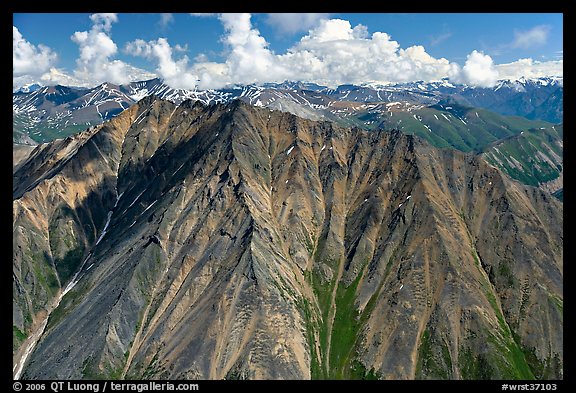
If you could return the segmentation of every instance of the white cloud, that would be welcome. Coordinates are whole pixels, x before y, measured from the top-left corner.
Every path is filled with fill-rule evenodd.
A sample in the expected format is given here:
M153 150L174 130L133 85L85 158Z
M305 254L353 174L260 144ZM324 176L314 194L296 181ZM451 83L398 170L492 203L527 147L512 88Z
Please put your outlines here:
M499 78L499 73L495 66L491 57L475 50L470 54L468 55L464 66L459 74L454 79L460 82L483 87L489 87L494 86Z
M96 29L100 31L104 31L108 32L111 30L112 24L118 22L117 14L113 13L96 13L89 16L93 23L93 29Z
M113 24L117 22L118 18L116 14L92 14L90 18L92 22L92 27L90 31L75 32L70 39L79 45L79 56L76 62L77 67L72 76L65 70L54 67L56 56L49 48L41 45L34 47L23 38L17 28L13 28L14 39L13 54L14 59L13 78L13 90L27 83L38 83L44 85L51 85L60 84L65 85L91 87L103 82L108 82L120 84L136 80L150 79L156 77L156 75L113 58L117 51L117 46L109 35Z
M57 59L57 55L49 48L41 44L35 46L26 40L15 26L13 26L13 77L17 77L25 75L38 76L48 71L55 63Z
M328 19L330 15L329 13L273 13L267 15L266 23L281 33L290 34L294 34L300 32L306 32L317 25L321 19Z
M549 33L551 29L549 25L539 25L529 30L524 31L520 31L516 30L514 33L515 38L511 45L512 48L517 48L526 49L532 47L543 45L547 42Z
M318 27L312 30L284 55L280 58L291 61L290 69L297 70L299 74L305 74L307 79L334 86L341 83L390 82L403 82L417 80L435 80L452 75L457 72L457 65L451 63L444 58L438 59L431 57L422 46L414 46L404 49L386 33L376 32L369 36L366 27L359 25L353 28L348 21L336 19L321 21Z
M160 13L160 17L159 24L161 28L165 28L171 23L174 21L174 17L172 13Z
M188 45L186 44L182 46L183 45L176 44L173 49L178 52L187 52L188 50Z
M174 88L193 89L197 86L197 78L188 67L188 57L184 56L178 61L173 59L173 51L166 38L161 38L148 42L140 39L130 42L126 46L125 51L129 54L157 61L158 65L156 70L159 76L169 85Z
M219 81L222 83L254 83L263 81L266 75L271 81L283 80L291 75L283 63L278 61L278 57L273 54L268 48L268 44L257 29L252 28L250 14L242 13L244 14L221 14L219 18L223 24L226 34L223 41L226 45L229 52L225 65L228 71L226 78Z
M170 45L166 37L148 41L138 39L126 44L124 53L145 58L156 64L156 74L174 88L195 89L221 88L227 85L272 82L288 80L310 81L333 87L340 84L393 83L421 80L430 81L447 77L457 82L490 87L499 78L514 78L522 76L562 75L562 60L545 62L523 59L507 64L495 65L491 57L477 51L470 52L463 67L444 58L433 58L421 44L403 48L385 32L369 33L368 28L360 24L353 27L347 20L307 16L299 25L314 24L303 37L292 45L285 53L277 54L270 50L268 42L252 24L250 14L203 14L199 16L218 17L224 28L224 35L220 38L224 46L223 62L212 62L206 54L198 54L191 60L182 52L187 52L187 45ZM94 85L102 82L123 83L150 78L156 76L117 59L118 48L111 37L112 25L118 21L116 14L94 14L89 17L94 24L89 31L75 32L71 39L80 46L76 69L73 76L67 75L66 71L54 68L56 56L50 49L41 45L35 46L26 41L14 26L14 85L22 81L34 80L44 83L59 83L68 81L78 85ZM516 36L520 46L525 36L541 37L538 27ZM297 17L284 14L281 18L295 24L285 24L284 29L295 28ZM443 37L432 37L437 41Z
M334 87L340 84L349 83L359 84L368 82L387 83L405 82L418 80L431 81L447 77L468 83L486 86L494 83L498 75L491 58L478 52L472 52L464 68L443 58L435 58L429 55L423 46L417 45L404 49L386 33L376 32L370 36L366 27L362 25L352 27L349 21L338 19L322 20L284 54L275 54L269 48L267 42L251 24L251 14L220 14L218 17L224 26L225 34L221 39L226 48L226 60L221 63L209 62L204 54L195 57L196 63L190 64L186 55L178 60L174 58L174 51L165 39L147 42L140 40L133 41L126 46L126 51L131 54L156 60L157 72L173 88L219 88L232 84L279 82L286 80L310 81Z
M525 58L510 63L497 65L496 67L501 79L510 79L514 80L523 76L527 78L535 78L549 76L563 76L563 60L549 61L543 62L535 61L530 58Z
M152 58L152 45L145 41L141 39L137 39L127 43L124 51L129 54L135 56L144 57L150 59Z
M109 35L113 23L117 22L118 18L116 14L92 14L90 17L93 23L92 29L88 31L76 32L71 36L71 40L79 45L80 56L76 61L77 67L74 73L76 78L83 80L91 81L95 83L108 82L118 84L125 83L131 80L127 64L119 60L109 59L117 53L118 49L116 45Z

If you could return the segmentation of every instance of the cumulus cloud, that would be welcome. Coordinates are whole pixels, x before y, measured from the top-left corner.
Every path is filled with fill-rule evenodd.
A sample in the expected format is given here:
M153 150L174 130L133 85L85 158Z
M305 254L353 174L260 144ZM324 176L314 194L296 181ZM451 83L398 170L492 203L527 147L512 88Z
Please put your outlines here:
M462 69L453 79L458 82L483 87L489 87L494 86L499 78L499 74L491 57L475 50L470 54L468 55L465 64Z
M143 40L139 39L128 43L125 48L126 53L136 56L144 57L151 60L156 60L158 65L156 70L159 76L169 85L175 88L190 89L194 89L197 85L197 76L192 73L188 66L188 57L184 56L179 60L174 60L173 55L173 51L166 38L158 38L160 39L147 42Z
M328 19L330 15L329 13L273 13L267 15L266 23L281 33L290 34L294 34L300 32L306 32L317 25L320 20Z
M448 78L456 82L486 87L494 85L499 77L522 72L528 75L536 75L557 70L559 63L518 62L507 65L496 66L489 55L476 51L469 54L463 67L444 58L434 58L419 44L404 49L389 35L383 32L369 33L368 28L362 25L352 26L349 21L338 19L319 19L312 29L284 53L276 54L270 49L267 41L252 24L250 14L217 14L225 32L221 39L224 46L224 62L211 62L205 54L198 54L191 62L187 56L178 53L178 46L172 47L165 38L151 41L136 40L126 45L125 52L153 60L157 65L156 71L171 87L191 89L197 87L203 89L221 88L228 85L270 82L281 82L285 80L309 81L333 87L345 83L359 84L366 83L396 83L420 80L430 81Z
M112 24L118 22L118 18L117 14L113 13L97 13L90 15L90 18L93 23L93 28L101 31L105 31L109 32L111 30Z
M404 82L416 80L436 80L457 75L459 71L458 65L443 58L438 59L429 55L422 46L414 46L404 49L386 33L376 32L370 36L367 27L360 24L352 28L349 21L338 19L322 20L284 54L278 55L270 50L267 42L257 29L252 26L250 14L220 14L218 17L224 26L225 34L222 39L226 49L226 60L222 63L206 62L204 56L197 56L198 62L189 66L187 56L175 61L167 40L162 40L163 52L170 56L160 56L159 52L153 53L153 48L160 46L160 40L147 42L137 40L127 44L126 51L134 55L154 58L158 64L157 72L173 87L182 88L190 83L182 83L184 76L191 83L196 79L199 88L218 88L231 84L242 84L293 80L312 81L330 86L346 83L386 82ZM178 69L179 78L171 77L170 69Z
M41 44L35 46L26 40L15 26L13 26L13 77L17 77L25 75L40 76L49 70L55 63L57 59L57 55L48 47Z
M520 59L514 62L502 64L496 66L501 79L510 79L514 80L521 77L532 78L551 76L563 76L563 60L549 61L544 62L536 61L530 58L526 58L524 59Z
M75 32L71 37L72 41L79 45L80 56L76 61L77 67L74 73L78 79L94 81L95 83L104 82L110 82L118 84L130 81L129 71L126 63L119 60L111 59L117 52L118 48L109 35L113 23L118 21L117 15L108 13L102 14L93 14L89 17L94 22L90 31Z
M551 29L549 25L539 25L529 30L524 31L520 31L516 30L514 33L515 38L511 45L512 48L517 48L526 49L532 47L543 45L547 42L549 33Z
M220 80L221 83L253 83L262 81L266 74L271 81L283 80L291 75L283 62L278 61L278 57L273 54L268 48L268 44L265 39L261 36L258 30L252 27L250 14L244 13L242 14L221 14L219 17L224 27L226 34L223 40L227 47L229 53L225 63L228 74L225 78Z
M456 65L443 58L437 59L429 55L422 46L414 46L404 49L386 33L376 32L369 36L366 27L359 25L353 28L348 21L337 19L323 21L297 44L289 52L285 57L292 58L294 63L291 68L307 74L309 78L319 80L326 84L377 82L383 83L392 82L404 82L416 80L436 80L452 75L458 71Z

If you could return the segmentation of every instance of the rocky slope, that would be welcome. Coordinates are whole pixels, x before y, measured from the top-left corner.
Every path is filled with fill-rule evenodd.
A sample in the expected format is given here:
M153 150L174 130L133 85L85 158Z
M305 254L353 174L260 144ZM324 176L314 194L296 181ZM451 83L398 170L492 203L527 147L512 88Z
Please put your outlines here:
M24 378L175 378L238 379L380 378L385 379L442 378L562 378L563 365L563 257L562 204L548 193L513 182L478 157L451 150L439 150L417 138L397 132L368 132L309 120L236 101L208 106L186 100L180 106L149 96L110 121L80 134L38 146L13 174L13 277L14 359Z
M154 95L178 105L187 99L205 104L224 103L237 99L253 105L287 112L312 120L331 120L345 127L358 127L369 130L395 128L407 134L415 134L439 148L449 147L464 151L483 152L488 146L525 131L553 127L550 122L535 119L561 120L563 111L563 78L540 78L535 80L502 81L494 88L485 88L454 85L445 80L430 83L418 82L384 86L368 86L342 85L334 89L310 83L288 82L277 84L238 86L217 90L191 90L173 89L157 79L120 85L105 83L93 88L54 86L14 92L13 97L13 143L32 145L75 134L89 127L98 125L120 113L129 106L148 95ZM558 171L545 169L547 181L539 181L530 168L499 165L508 175L529 185L542 184L542 188L548 191L563 183ZM537 151L527 149L523 161L542 161ZM527 117L505 116L497 113L520 114ZM562 148L555 152L562 161Z

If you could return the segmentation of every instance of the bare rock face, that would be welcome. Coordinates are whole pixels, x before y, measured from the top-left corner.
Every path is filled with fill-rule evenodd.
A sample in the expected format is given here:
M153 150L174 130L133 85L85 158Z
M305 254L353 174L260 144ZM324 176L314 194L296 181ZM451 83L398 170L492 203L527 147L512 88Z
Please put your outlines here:
M37 147L14 172L14 302L14 360L25 362L22 377L31 379L124 378L197 379L281 379L364 378L403 379L426 378L466 379L563 378L563 257L562 204L548 193L513 182L478 157L450 150L439 150L414 137L394 131L367 132L304 119L238 102L208 106L187 101L178 106L149 96L114 119L78 135ZM28 359L22 354L43 322L47 325Z

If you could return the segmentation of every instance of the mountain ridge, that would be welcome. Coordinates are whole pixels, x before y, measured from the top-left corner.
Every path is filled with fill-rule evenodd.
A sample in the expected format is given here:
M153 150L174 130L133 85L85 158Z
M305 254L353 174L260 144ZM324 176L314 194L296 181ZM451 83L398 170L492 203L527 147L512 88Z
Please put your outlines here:
M544 121L529 120L525 117L562 119L563 109L562 98L563 94L562 79L542 78L536 80L502 81L493 89L473 88L462 85L454 85L446 80L428 83L418 82L380 86L368 84L364 86L342 85L332 89L314 84L298 82L270 83L261 85L235 86L221 90L174 90L158 79L127 84L121 86L105 83L93 89L62 87L45 87L28 94L14 94L13 99L13 142L33 144L67 136L115 116L137 100L151 94L178 104L186 100L197 100L206 104L228 102L236 98L255 105L288 112L313 120L332 120L346 127L358 127L371 130L397 128L408 134L416 134L438 147L451 147L463 151L483 152L488 146L501 139L527 131L554 128L553 124ZM539 184L553 192L562 187L562 177L554 170L558 177L543 182L537 181L529 168L519 172L510 166L500 165L512 177L530 185ZM541 156L550 155L546 144L542 144L521 162L541 161ZM477 106L505 113L525 116L504 116ZM562 154L560 150L560 160L552 156L551 161L561 164Z
M288 111L297 115L315 120L323 119L341 121L347 116L362 117L362 112L355 114L355 103L365 103L385 104L400 101L412 106L437 104L449 96L460 104L487 109L505 115L516 115L558 123L562 122L562 81L549 78L541 78L534 81L515 82L503 81L495 88L476 88L463 85L454 85L445 81L428 83L418 82L385 86L365 86L343 85L333 89L314 84L298 82L286 82L278 84L235 86L218 90L184 90L171 88L158 79L119 85L104 83L93 88L56 87L42 87L29 93L19 92L13 93L13 114L28 119L22 125L14 123L13 132L16 141L24 135L38 139L44 134L50 138L60 135L77 132L79 127L96 125L114 116L146 95L153 94L178 104L187 99L199 100L205 104L213 102L225 102L238 97L250 104ZM335 103L345 104L350 114L330 108ZM370 124L356 119L356 125L373 129ZM547 99L548 105L541 106ZM41 133L38 127L44 127Z
M207 106L189 101L178 105L149 96L112 120L76 136L37 147L14 174L14 317L19 332L28 333L28 319L41 321L39 311L69 283L78 280L49 316L45 331L23 369L24 378L246 378L255 379L364 378L371 375L386 379L439 378L553 378L562 376L562 301L562 204L544 192L511 182L478 157L451 150L438 150L415 137L397 132L370 132L302 119L293 115L247 105L241 101ZM542 326L541 316L546 314L548 323ZM33 281L23 279L32 271Z

